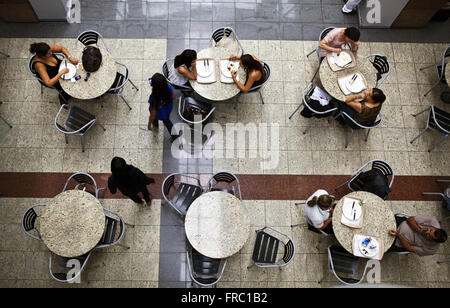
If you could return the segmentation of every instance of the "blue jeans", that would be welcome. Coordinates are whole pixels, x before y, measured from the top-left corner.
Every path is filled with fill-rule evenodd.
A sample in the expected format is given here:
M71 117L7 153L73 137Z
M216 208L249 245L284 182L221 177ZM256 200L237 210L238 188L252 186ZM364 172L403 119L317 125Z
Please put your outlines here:
M345 102L339 101L338 102L338 108L339 110L344 112L350 117L353 119L356 111L351 107L346 104ZM359 129L359 127L346 117L340 117L341 121L345 121L346 125L354 129ZM339 117L337 119L339 122Z

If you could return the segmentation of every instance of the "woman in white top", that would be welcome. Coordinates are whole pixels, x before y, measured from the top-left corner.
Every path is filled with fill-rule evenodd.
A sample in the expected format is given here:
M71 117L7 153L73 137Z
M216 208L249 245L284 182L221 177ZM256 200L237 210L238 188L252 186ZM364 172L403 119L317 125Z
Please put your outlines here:
M332 215L334 208L334 199L324 190L319 189L312 195L308 199L305 205L305 214L310 225L319 230L321 230L328 234L332 234L333 232L331 223L332 219Z
M190 87L189 80L196 80L197 76L196 67L195 62L196 64L197 54L195 50L186 49L179 54L175 58L173 67L168 67L169 73L169 80L174 83L180 85L185 85Z

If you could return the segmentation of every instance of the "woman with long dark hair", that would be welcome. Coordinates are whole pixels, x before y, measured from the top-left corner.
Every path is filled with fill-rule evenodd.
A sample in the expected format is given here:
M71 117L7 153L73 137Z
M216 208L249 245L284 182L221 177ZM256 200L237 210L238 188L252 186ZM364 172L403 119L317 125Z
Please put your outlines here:
M196 80L197 78L196 66L195 64L197 57L196 51L190 49L186 49L179 54L175 58L173 67L168 67L169 73L168 79L175 84L184 85L190 86L189 80Z
M345 112L359 124L365 126L372 126L375 122L379 113L380 113L382 105L386 99L386 97L382 90L377 88L373 88L365 91L363 93L351 96L347 98L345 102L339 102L339 108ZM355 125L350 119L344 118L345 122L350 126L356 129L359 127L354 127ZM343 119L338 118L339 122Z
M33 61L32 65L39 76L47 87L53 87L58 89L63 96L63 98L59 95L60 104L65 104L68 99L70 99L70 95L64 92L59 82L62 75L68 73L69 69L65 68L59 72L59 68L61 61L53 53L63 53L70 62L75 65L78 64L78 59L70 55L69 51L65 47L54 45L49 45L43 42L31 44L29 49L31 53L36 55Z
M263 64L260 60L253 56L248 54L245 54L240 57L232 55L229 59L232 61L240 60L240 65L244 68L247 74L247 78L245 84L240 83L237 77L237 72L232 72L232 77L234 82L243 93L247 92L254 86L258 85L264 81L265 77L265 73Z
M173 106L173 101L175 97L172 87L168 83L166 79L163 75L159 73L155 73L149 80L150 85L152 88L152 92L150 96L148 101L150 105L149 108L150 113L148 125L148 129L152 131L152 125L156 128L160 126L158 121L162 121L168 130L171 136L169 140L172 142L174 140L179 136L177 135L172 135L172 129L173 125L170 119L170 114L172 110Z

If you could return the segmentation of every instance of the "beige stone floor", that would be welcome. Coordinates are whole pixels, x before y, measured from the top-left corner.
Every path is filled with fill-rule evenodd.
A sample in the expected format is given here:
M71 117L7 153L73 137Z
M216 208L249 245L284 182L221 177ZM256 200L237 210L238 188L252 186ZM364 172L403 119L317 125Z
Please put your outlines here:
M439 100L441 85L424 99L423 94L435 80L435 71L420 72L419 68L439 60L445 44L362 43L360 54L380 53L389 57L393 71L382 87L388 98L382 111L385 118L381 127L372 131L366 144L361 131L356 133L348 149L344 149L345 130L337 125L321 119L307 135L301 134L310 122L297 114L291 121L287 118L300 102L302 92L312 75L317 63L314 55L307 59L305 55L315 48L315 42L301 41L242 41L245 50L268 62L272 70L271 80L262 91L265 103L261 105L258 94L243 95L237 109L226 103L217 104L214 118L217 123L278 123L280 127L280 166L274 170L265 169L259 158L213 158L213 169L246 174L350 174L369 159L378 158L387 160L399 175L450 175L448 151L450 146L448 140L430 154L427 147L440 136L429 131L412 145L408 143L425 124L426 116L415 119L409 115L433 104L449 111ZM0 97L4 103L0 108L0 113L12 123L14 128L10 130L0 124L0 172L109 172L110 157L117 154L148 173L162 173L163 125L156 134L139 129L146 127L148 116L147 99L151 91L146 79L159 70L166 57L166 40L106 40L115 58L129 67L132 81L140 88L138 92L127 85L123 95L134 109L130 111L118 97L106 96L98 100L72 102L97 115L107 132L96 126L85 136L86 151L82 154L78 138L72 136L66 146L63 136L56 131L53 121L59 107L56 92L46 89L40 95L40 85L27 73L28 47L32 41L45 41L73 48L75 40L61 39L1 39L0 50L8 52L12 58L0 58ZM319 251L315 248L319 236L301 228L291 229L290 224L303 221L302 209L295 206L293 201L245 201L255 229L269 223L292 235L297 246L295 261L283 271L254 268L248 270L254 238L250 238L243 250L230 259L220 287L318 287L317 281L327 272L325 286L337 285L336 280L328 273L325 246L333 240L326 239ZM84 274L81 286L96 287L158 287L158 280L160 200L155 200L151 208L141 208L126 200L100 200L105 207L117 211L128 221L136 224L136 229L128 229L124 241L132 247L128 252L119 247L95 252ZM21 215L30 204L46 201L40 199L0 198L0 287L36 286L57 287L63 286L51 280L48 271L48 252L44 246L26 237L20 226ZM388 255L382 261L382 282L406 286L450 287L449 263L437 265L435 261L450 257L448 242L442 247L437 255L428 257ZM432 215L440 219L446 216L437 202L418 202L388 201L395 212L402 211L412 214L423 213Z

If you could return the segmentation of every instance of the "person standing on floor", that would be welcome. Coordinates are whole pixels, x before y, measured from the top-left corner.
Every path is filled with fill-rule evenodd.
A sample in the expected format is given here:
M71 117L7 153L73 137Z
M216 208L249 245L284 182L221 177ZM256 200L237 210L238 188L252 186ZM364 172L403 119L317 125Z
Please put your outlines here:
M154 182L154 179L148 177L139 169L132 165L128 165L124 159L120 157L114 157L111 162L111 169L112 175L108 179L108 187L111 193L115 194L118 188L122 194L128 197L136 203L141 204L143 203L141 198L139 197L138 192L142 193L143 197L146 202L147 206L151 206L151 201L149 193L146 186Z
M356 13L356 7L363 1L361 0L344 0L345 5L343 6L342 11L345 14L352 14Z
M168 130L168 131L171 136L169 139L171 143L180 135L173 135L172 130L173 124L170 119L170 114L172 110L173 106L173 100L175 99L175 95L171 85L169 85L166 79L163 75L159 73L155 73L149 80L150 85L152 88L152 92L150 96L148 101L150 114L148 124L148 130L152 130L152 125L156 128L160 126L158 121L162 121Z

